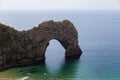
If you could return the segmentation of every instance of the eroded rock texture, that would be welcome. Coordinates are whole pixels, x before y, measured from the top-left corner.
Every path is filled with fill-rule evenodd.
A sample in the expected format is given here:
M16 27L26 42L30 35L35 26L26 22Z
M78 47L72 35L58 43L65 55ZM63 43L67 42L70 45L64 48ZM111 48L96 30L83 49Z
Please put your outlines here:
M79 57L82 52L80 48L79 49L78 40L78 35L77 31L74 26L70 21L66 20L65 20L61 22L55 22L51 20L52 21L47 21L42 23L37 26L39 27L33 27L35 28L25 31L18 31L8 26L1 24L0 25L0 68L3 68L17 66L21 66L38 63L44 62L45 58L45 53L47 46L48 48L49 42L50 40L54 39L58 40L65 49L66 50L65 54L65 58L68 59L80 58Z

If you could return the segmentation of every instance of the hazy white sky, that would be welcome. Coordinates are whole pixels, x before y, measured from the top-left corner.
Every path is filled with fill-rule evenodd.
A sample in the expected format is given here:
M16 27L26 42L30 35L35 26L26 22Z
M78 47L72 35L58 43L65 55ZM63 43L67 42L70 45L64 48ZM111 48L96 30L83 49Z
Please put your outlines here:
M120 10L120 0L0 0L0 10L67 10L65 9L70 10Z

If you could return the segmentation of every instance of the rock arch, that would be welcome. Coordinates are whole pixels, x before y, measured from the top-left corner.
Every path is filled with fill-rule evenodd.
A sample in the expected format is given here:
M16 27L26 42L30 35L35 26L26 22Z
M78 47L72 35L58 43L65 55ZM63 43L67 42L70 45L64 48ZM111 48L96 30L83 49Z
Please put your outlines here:
M44 62L45 58L45 53L47 46L48 48L49 42L50 40L54 39L58 40L65 49L66 50L65 54L65 58L68 59L70 59L79 58L82 52L80 48L79 49L78 40L78 35L77 31L74 26L70 21L66 20L65 20L61 22L55 22L51 20L52 21L46 21L38 25L38 27L33 27L35 28L25 31L18 31L8 26L1 24L0 25L0 67L5 67L18 66L29 65L37 63Z

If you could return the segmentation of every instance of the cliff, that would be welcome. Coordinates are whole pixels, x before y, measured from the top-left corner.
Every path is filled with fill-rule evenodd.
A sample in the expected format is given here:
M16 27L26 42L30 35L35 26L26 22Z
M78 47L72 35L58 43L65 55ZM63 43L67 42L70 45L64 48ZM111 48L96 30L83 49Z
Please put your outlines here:
M79 49L78 40L78 35L77 31L74 26L70 21L66 20L65 20L61 22L55 22L51 20L52 21L46 21L38 25L38 27L33 27L35 28L25 31L18 31L13 28L10 27L6 25L0 23L0 68L7 68L16 66L33 65L31 64L41 63L45 61L45 53L47 46L48 48L49 42L50 40L54 39L58 40L65 49L66 50L65 54L65 58L68 59L70 59L79 58L82 52L80 48Z

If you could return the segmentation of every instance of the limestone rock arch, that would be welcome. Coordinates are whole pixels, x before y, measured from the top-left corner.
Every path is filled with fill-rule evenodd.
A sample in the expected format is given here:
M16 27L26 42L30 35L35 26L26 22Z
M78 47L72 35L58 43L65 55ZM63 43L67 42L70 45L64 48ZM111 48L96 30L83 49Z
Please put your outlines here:
M54 39L60 42L63 47L64 47L66 51L65 52L65 58L68 59L72 59L79 58L82 52L78 44L78 33L74 26L70 21L66 20L65 20L61 22L55 22L51 20L52 21L46 21L38 25L38 27L33 27L35 28L25 31L18 31L13 28L10 27L2 24L0 24L0 68L3 67L21 66L27 65L31 65L36 63L40 63L45 61L45 52L49 44L49 41L53 39Z

